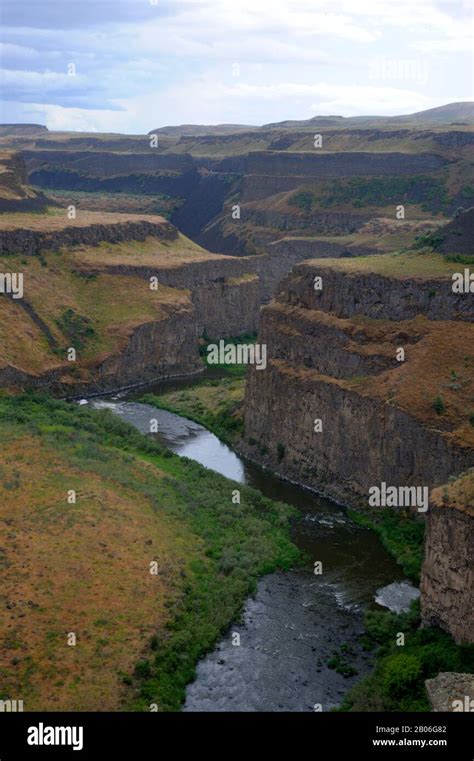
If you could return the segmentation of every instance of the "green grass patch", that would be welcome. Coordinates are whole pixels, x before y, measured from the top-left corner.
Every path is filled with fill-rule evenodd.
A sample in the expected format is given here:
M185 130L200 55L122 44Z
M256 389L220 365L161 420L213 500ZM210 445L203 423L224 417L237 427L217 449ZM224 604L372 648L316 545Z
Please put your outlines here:
M88 317L78 314L71 308L67 308L56 321L57 325L70 342L72 346L78 350L82 349L88 340L94 338L96 334L91 321Z

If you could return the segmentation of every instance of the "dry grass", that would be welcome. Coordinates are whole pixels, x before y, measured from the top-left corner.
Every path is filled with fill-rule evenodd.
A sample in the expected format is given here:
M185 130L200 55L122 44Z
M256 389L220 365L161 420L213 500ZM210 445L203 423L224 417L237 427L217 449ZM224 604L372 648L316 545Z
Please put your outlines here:
M191 306L187 292L160 285L158 291L152 291L147 280L131 276L102 273L92 278L86 278L74 273L68 256L48 255L48 263L46 267L35 257L28 257L22 260L13 256L0 261L2 271L24 271L24 300L30 304L49 329L61 348L67 348L71 343L56 324L66 309L71 309L77 314L88 318L95 334L78 353L79 362L96 362L121 349L133 331L141 324L163 321L174 310L190 310ZM0 366L10 365L29 373L39 373L51 368L69 364L54 354L48 344L45 337L19 304L3 298L0 304L0 313L5 317L0 323Z
M78 246L63 252L64 256L69 256L72 263L91 265L98 267L109 265L115 266L124 264L137 267L167 267L195 262L212 260L219 261L223 258L228 258L217 254L212 254L180 233L177 239L170 241L149 237L144 241L131 241L113 244L104 242L96 246Z
M398 346L405 349L405 361L379 373L343 380L322 375L308 368L293 368L293 373L310 379L333 383L361 394L395 405L430 427L440 430L460 446L474 447L474 426L471 421L474 413L474 324L449 321L431 321L422 316L404 321L376 320L361 316L345 319L323 312L274 303L269 308L279 314L281 324L286 314L291 328L295 319L301 327L300 335L305 333L305 324L321 323L345 334L349 340L344 350L367 358L379 356L395 359ZM438 397L442 398L445 408L441 415L436 412L433 401ZM278 364L281 370L287 372L286 363ZM288 331L287 325L277 329Z
M76 219L68 219L66 208L50 208L47 213L10 213L0 214L0 230L28 229L41 232L57 232L69 227L85 227L93 225L110 225L131 222L146 221L157 224L165 223L169 224L165 218L158 215L124 214L76 210Z
M474 518L474 469L471 469L446 485L437 488L432 491L430 497L432 504L438 507L442 507L453 508L465 513Z
M122 694L121 673L130 673L150 636L162 628L168 617L166 605L176 597L177 577L186 566L196 541L184 526L151 505L150 500L132 488L116 482L113 474L103 477L85 464L77 465L57 447L53 449L42 441L41 449L35 436L18 435L2 446L1 482L2 486L1 521L2 607L0 661L2 694L24 700L26 710L114 710L120 707ZM129 465L119 453L114 456L124 475L133 467L133 479L141 481L150 476L159 480L163 474L153 466L136 460ZM69 505L65 497L69 489L77 490L77 505ZM154 576L149 573L149 562L158 560L160 572ZM68 632L76 633L77 646L67 646Z
M417 279L444 278L450 280L453 273L459 271L460 264L447 261L442 255L429 252L423 253L419 251L415 252L392 253L372 256L336 259L314 259L306 261L304 266L315 266L340 270L349 273L371 273L398 279Z

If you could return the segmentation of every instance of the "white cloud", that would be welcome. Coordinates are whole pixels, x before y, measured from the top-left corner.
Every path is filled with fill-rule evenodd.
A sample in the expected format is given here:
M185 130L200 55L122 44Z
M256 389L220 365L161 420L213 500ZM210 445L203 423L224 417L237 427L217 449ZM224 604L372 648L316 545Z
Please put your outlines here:
M226 121L256 123L311 116L311 111L351 114L408 112L459 99L472 90L469 3L434 0L260 0L160 0L157 6L149 6L147 0L102 0L93 24L79 14L74 0L74 14L64 13L64 0L45 0L48 14L38 15L36 1L24 0L24 20L16 14L23 26L6 27L3 54L7 99L25 102L24 109L40 107L51 128L79 127L144 132L161 124L197 121L212 123ZM420 76L389 78L371 76L374 60L383 57L393 63L392 69L406 69L407 61ZM77 65L77 78L68 78L64 72L69 61ZM52 21L57 17L57 25L68 25L67 32L58 32ZM232 77L232 64L240 66L240 77ZM15 113L10 103L8 113Z

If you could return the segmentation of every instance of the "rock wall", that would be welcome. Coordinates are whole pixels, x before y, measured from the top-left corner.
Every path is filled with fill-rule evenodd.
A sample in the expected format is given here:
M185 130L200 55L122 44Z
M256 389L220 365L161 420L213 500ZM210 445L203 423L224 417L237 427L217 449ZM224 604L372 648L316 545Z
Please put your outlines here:
M474 678L473 674L452 672L441 672L434 678L425 681L426 690L433 712L472 712L474 707Z
M415 279L406 281L369 274L346 272L315 261L298 265L283 282L275 300L263 308L258 340L267 346L268 366L264 371L249 367L244 409L245 437L242 447L245 453L289 478L355 507L367 506L370 487L384 483L395 486L435 486L474 464L474 450L456 441L437 425L426 424L413 413L377 394L369 381L397 365L394 349L384 347L382 337L365 333L360 321L353 325L348 318L355 315L374 320L392 320L395 344L417 341L417 335L406 334L408 313L427 314L433 320L450 317L467 317L466 299L458 302L447 280L435 282L440 294L437 301L428 297L429 288ZM315 292L312 285L315 272L323 276L323 292ZM322 431L315 431L315 420L321 420Z
M307 214L293 214L272 210L244 206L241 211L241 218L243 223L250 223L256 226L276 230L294 231L303 230L310 231L316 234L343 234L354 233L370 220L371 215L366 213L332 212L311 212Z
M102 242L115 243L126 241L139 240L143 241L149 236L153 236L163 240L175 240L178 236L178 232L172 224L164 220L154 222L138 219L138 221L118 221L112 224L84 224L68 225L56 230L37 230L26 227L16 227L0 230L0 255L35 255L44 250L57 250L62 247L80 245L95 246Z
M249 274L239 278L227 278L223 280L196 287L191 290L191 298L195 308L198 334L213 339L235 336L243 334L257 332L260 309L260 289L258 276Z
M446 159L434 153L413 154L392 152L382 153L371 153L369 158L367 152L318 153L318 148L311 151L292 152L276 151L254 151L245 156L237 156L223 159L219 167L219 171L238 171L247 174L288 176L292 175L318 177L333 177L385 175L395 176L435 171L448 163Z
M0 150L0 213L8 212L12 213L23 212L40 212L48 205L55 206L55 202L49 200L41 193L36 192L28 183L25 163L20 153L13 151L6 151Z
M436 625L448 631L458 643L474 641L474 470L444 487L438 488L432 492L426 525L425 558L422 570L421 583L421 604L422 620L425 625Z
M425 428L403 411L350 390L330 377L306 370L296 371L288 363L272 359L265 370L249 370L245 401L245 452L253 459L257 458L283 476L356 508L367 506L369 488L384 482L394 486L438 484L473 463L473 454L451 445L437 432ZM315 419L322 420L322 432L314 432ZM268 354L274 355L274 344L269 341Z
M399 279L374 272L349 272L339 271L335 268L303 263L289 277L283 284L276 298L283 303L296 304L308 309L317 309L332 313L343 318L361 315L375 319L386 319L398 321L411 319L421 314L432 320L457 320L474 321L474 306L471 299L462 293L458 294L452 292L452 279L445 277L430 277L429 282L420 277L407 277ZM312 283L315 276L323 277L323 288L319 291L314 290ZM459 264L461 273L464 268Z

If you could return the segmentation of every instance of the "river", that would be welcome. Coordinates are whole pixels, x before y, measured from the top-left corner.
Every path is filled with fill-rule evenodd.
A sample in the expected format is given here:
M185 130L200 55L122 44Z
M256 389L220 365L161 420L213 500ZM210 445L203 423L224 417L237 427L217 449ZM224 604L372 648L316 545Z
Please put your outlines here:
M159 393L168 388L180 388L192 385L195 381L187 379L164 382L134 392L91 400L91 406L108 409L147 434L151 417L158 420L157 439L178 455L185 456L240 483L248 484L269 497L295 505L300 516L292 528L292 541L307 554L308 560L302 567L288 572L277 572L260 579L255 596L246 601L241 621L234 622L216 648L198 663L196 680L187 687L184 711L327 711L338 705L350 686L371 669L373 656L363 650L358 640L363 631L362 613L365 607L383 605L393 610L405 609L417 592L405 579L401 570L373 532L359 527L351 521L343 507L277 477L240 457L205 428L180 416L135 401L146 392ZM345 676L328 667L328 662L337 651L357 671L357 675ZM322 562L322 574L314 574L314 563Z

